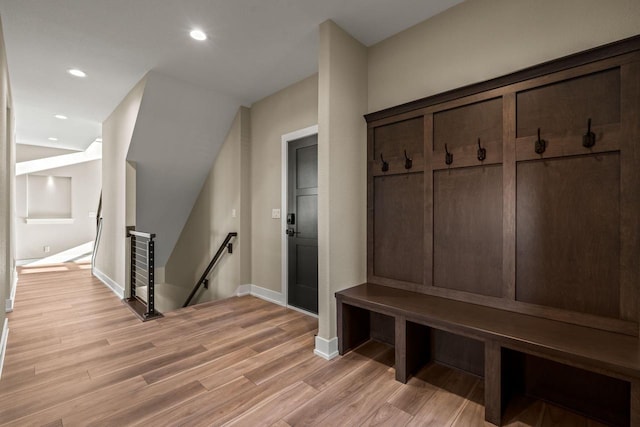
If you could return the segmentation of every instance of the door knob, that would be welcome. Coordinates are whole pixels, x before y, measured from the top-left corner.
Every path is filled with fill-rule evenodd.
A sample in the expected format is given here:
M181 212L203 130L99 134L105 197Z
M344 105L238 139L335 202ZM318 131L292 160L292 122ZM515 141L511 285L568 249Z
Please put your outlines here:
M297 233L291 228L289 228L286 230L286 234L289 236L293 236Z

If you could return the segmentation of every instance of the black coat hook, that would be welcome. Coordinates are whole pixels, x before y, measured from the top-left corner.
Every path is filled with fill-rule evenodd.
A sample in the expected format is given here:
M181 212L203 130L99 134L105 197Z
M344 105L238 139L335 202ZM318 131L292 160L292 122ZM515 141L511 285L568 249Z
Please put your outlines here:
M480 143L480 138L478 138L478 144L477 157L479 161L484 161L486 158L486 148L483 148Z
M538 138L535 142L535 146L534 148L536 153L538 154L542 154L545 152L547 143L545 140L541 139L540 134L540 128L538 128Z
M404 150L405 162L405 169L407 169L407 170L412 168L412 158L408 157L407 154L406 150Z
M387 172L389 169L389 164L388 162L384 160L382 153L380 153L380 157L382 164L381 170L384 172Z
M588 121L588 128L587 132L583 137L582 145L586 148L590 148L594 146L596 141L596 135L591 130L591 118L589 118Z
M449 152L448 153L448 148L446 142L445 145L445 151L446 153L445 158L445 162L447 165L451 165L453 162L453 154Z

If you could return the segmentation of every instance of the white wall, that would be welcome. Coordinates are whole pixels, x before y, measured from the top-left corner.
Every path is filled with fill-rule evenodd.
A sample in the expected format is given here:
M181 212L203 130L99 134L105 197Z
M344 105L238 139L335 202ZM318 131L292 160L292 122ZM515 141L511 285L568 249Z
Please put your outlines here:
M319 218L319 337L328 340L336 337L336 305L334 295L336 291L362 283L366 280L366 197L367 193L366 126L363 117L367 107L367 49L330 20L320 25L319 80L319 125L318 154L319 194L318 198ZM331 353L338 349L321 350Z
M146 78L143 78L129 93L109 117L103 122L103 154L102 163L103 225L101 241L95 260L95 267L99 276L113 286L123 292L126 285L126 251L127 245L126 228L127 198L127 164L126 157L134 130L145 85Z
M43 258L91 241L95 238L95 214L97 210L101 187L101 161L92 161L85 163L42 171L35 175L46 175L71 178L71 215L74 220L73 224L27 224L27 175L16 176L16 259L22 260ZM44 253L43 246L50 246L50 253ZM18 146L19 153L23 146Z
M9 299L14 285L15 247L15 239L13 223L14 219L14 207L13 200L15 179L15 136L14 132L15 126L6 56L1 21L0 23L0 242L4 242L0 249L0 364L2 361L6 342L5 327L5 309L10 303Z
M438 15L387 39L369 48L368 109L371 112L499 76L547 61L635 35L640 33L640 0L468 0Z

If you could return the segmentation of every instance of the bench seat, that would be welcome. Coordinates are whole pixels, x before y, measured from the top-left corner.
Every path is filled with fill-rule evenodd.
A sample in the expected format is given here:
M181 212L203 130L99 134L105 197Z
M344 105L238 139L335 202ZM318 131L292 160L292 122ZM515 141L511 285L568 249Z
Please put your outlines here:
M336 293L337 303L339 351L343 355L371 337L362 309L394 318L394 341L396 353L396 379L405 383L410 374L419 368L419 359L414 353L428 351L421 348L420 337L406 325L417 324L478 340L485 344L485 416L487 421L500 425L505 402L504 389L507 364L503 364L504 348L629 382L630 413L628 418L630 426L640 426L640 341L635 337L587 327L532 316L369 283L365 283Z

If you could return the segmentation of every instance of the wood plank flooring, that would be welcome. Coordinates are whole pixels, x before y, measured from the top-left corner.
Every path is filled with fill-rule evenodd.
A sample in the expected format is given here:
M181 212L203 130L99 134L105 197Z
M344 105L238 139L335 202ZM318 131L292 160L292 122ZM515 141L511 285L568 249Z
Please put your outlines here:
M344 426L376 425L381 426L484 426L483 388L481 379L435 364L425 367L405 385L394 381L393 348L372 341L345 356L327 362L312 353L318 320L297 312L248 296L194 306L165 314L164 318L143 323L106 287L90 275L90 266L85 264L66 264L47 268L21 268L14 312L8 315L10 331L4 370L0 383L0 424L14 426L122 426L143 424L157 426L297 426L301 425ZM594 422L545 403L524 398L510 404L506 426L596 426Z

